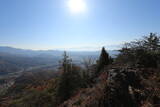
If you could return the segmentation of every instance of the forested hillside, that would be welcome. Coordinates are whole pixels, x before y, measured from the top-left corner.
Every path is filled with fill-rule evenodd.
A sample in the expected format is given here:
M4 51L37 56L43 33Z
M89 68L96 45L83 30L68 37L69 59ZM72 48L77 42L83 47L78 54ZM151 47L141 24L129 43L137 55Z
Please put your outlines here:
M15 79L15 82L11 84L11 86L6 89L3 94L0 95L0 107L160 107L160 36L154 33L150 33L149 35L130 42L123 45L122 49L119 50L119 54L115 57L111 57L104 46L102 49L99 57L97 61L92 57L86 57L82 60L81 65L74 63L72 58L65 51L63 54L63 58L59 61L59 65L56 71L43 70L39 72L30 72L24 73Z

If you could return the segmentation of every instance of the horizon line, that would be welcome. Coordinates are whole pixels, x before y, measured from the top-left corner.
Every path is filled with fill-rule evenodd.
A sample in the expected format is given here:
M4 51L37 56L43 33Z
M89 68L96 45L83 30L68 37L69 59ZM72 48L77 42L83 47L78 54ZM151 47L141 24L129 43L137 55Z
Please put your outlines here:
M99 51L103 48L101 47L105 47L107 51L108 50L117 50L121 48L122 44L118 44L120 45L113 45L101 46L93 47L89 46L83 47L75 47L61 48L57 48L43 49L39 49L27 48L23 48L14 46L0 45L0 47L12 48L17 49L27 50L36 51L54 51L52 50L59 51ZM109 49L109 48L113 48L114 49Z

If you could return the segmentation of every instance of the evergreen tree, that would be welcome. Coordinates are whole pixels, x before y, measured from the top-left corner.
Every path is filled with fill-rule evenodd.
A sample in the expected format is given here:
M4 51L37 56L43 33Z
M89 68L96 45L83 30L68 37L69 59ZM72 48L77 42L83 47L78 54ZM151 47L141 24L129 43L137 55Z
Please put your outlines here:
M63 58L60 62L59 60L60 65L60 69L64 72L70 71L72 68L72 59L69 59L69 55L68 57L66 51L64 51Z
M59 79L57 90L56 94L57 98L57 103L60 104L64 102L65 100L69 99L78 88L81 87L81 79L80 75L78 71L78 67L77 67L74 65L72 65L72 60L70 59L69 58L66 53L65 51L63 57L62 61L60 61L61 63L61 67L62 73Z
M110 63L110 60L109 55L106 51L104 47L103 46L100 57L98 61L97 73L98 72L100 72L104 67Z

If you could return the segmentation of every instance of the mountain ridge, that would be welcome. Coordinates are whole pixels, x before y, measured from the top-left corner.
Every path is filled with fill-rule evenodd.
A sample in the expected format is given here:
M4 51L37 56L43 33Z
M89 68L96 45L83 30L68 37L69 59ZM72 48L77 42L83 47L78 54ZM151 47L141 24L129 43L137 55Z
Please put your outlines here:
M53 55L58 55L58 56L62 55L65 50L64 51L62 50L39 50L25 49L17 48L6 46L0 46L0 53L6 53L18 55L27 56L31 57L41 55L51 55L55 56ZM67 52L72 55L77 54L87 54L85 55L92 54L99 55L100 51L72 51L68 50ZM118 51L116 50L108 50L109 53L112 57L113 53L116 54L117 54Z

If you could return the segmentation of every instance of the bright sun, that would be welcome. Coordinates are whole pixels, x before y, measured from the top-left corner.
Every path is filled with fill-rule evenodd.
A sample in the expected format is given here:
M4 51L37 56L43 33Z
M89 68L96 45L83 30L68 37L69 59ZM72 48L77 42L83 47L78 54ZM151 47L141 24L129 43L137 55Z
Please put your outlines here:
M86 11L86 4L84 0L69 0L68 2L68 6L71 12L74 13L81 13Z

